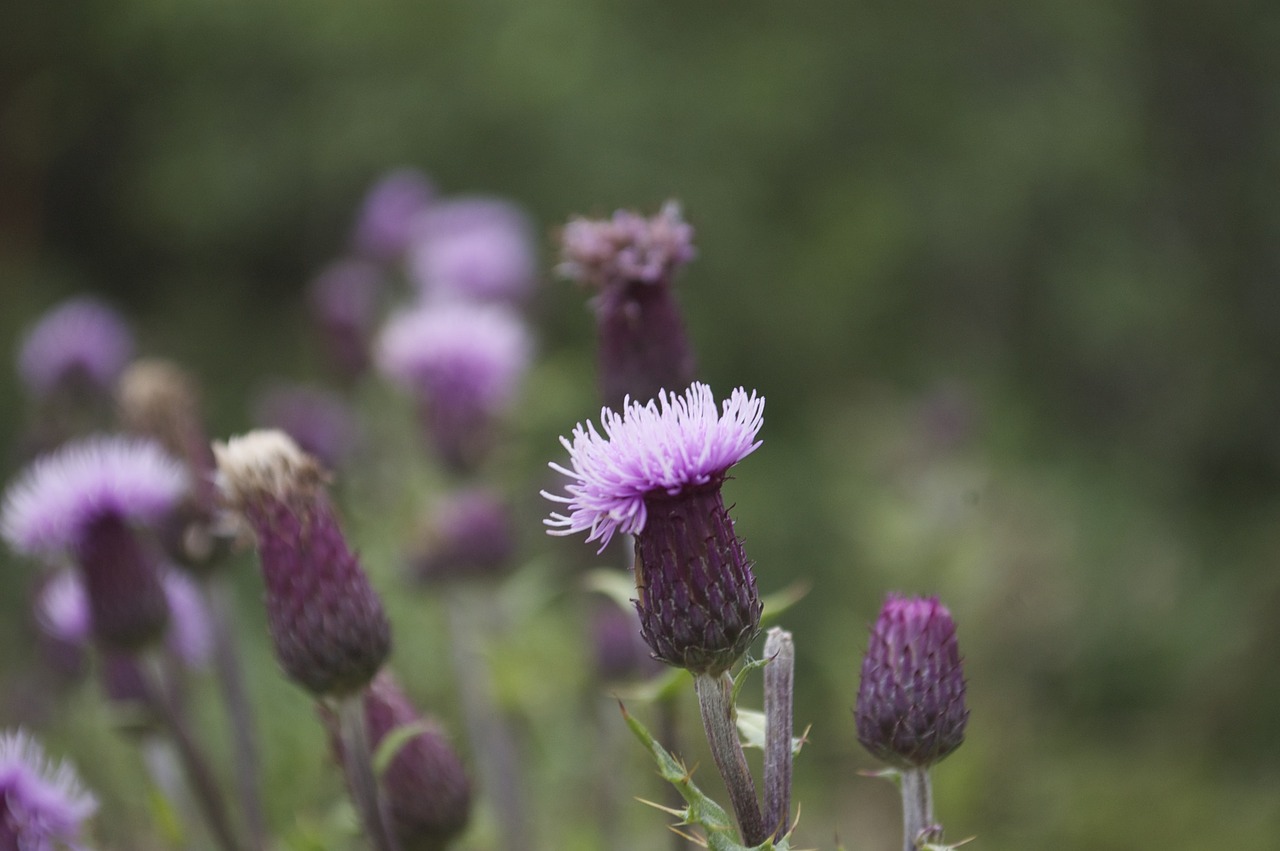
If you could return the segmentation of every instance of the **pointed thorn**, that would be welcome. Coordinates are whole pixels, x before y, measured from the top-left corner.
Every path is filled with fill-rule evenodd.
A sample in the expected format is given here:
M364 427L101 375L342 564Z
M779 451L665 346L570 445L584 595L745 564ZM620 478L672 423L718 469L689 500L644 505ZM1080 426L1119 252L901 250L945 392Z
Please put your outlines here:
M666 813L673 816L679 817L686 821L689 814L687 809L683 810L676 809L642 798L636 797L635 800L641 803Z

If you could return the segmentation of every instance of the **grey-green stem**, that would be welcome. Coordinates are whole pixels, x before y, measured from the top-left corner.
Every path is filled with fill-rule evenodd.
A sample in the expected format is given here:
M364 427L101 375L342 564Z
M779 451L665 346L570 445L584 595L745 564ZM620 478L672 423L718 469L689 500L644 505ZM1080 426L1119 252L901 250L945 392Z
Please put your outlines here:
M929 838L936 829L933 819L931 780L927 768L918 767L902 770L900 785L903 803L904 825L903 851L916 851L924 840Z
M791 633L775 627L768 631L764 651L768 663L764 671L764 704L766 719L764 771L765 826L775 839L785 835L789 826L792 771L794 648Z
M373 768L364 708L363 691L336 701L336 710L339 720L344 769L349 789L365 832L376 851L399 851L399 844L388 826L381 801Z
M734 707L731 702L732 678L726 673L717 678L705 673L695 675L695 684L704 725L713 757L726 786L737 819L744 845L753 847L763 843L771 832L765 828L753 780L749 771L736 727Z

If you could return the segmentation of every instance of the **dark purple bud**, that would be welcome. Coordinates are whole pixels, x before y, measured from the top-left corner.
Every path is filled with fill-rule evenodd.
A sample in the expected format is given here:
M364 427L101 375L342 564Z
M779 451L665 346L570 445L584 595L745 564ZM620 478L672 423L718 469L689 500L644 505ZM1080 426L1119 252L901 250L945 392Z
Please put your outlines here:
M661 671L663 667L652 657L646 642L640 634L640 623L637 613L608 601L595 606L592 613L591 627L597 675L604 682L622 682L639 680L652 676Z
M370 745L374 749L396 729L409 725L420 725L427 728L411 738L400 748L382 776L382 787L391 823L404 851L440 851L466 827L469 818L471 799L470 781L459 758L438 725L423 719L391 676L384 674L376 678L365 694L364 702Z
M968 714L965 704L965 683L954 623L948 610L935 598L912 598L889 595L873 628L862 668L855 715L859 741L876 757L899 768L928 767L952 753L963 741Z
M428 583L464 579L475 579L498 576L510 567L515 550L515 538L510 510L505 500L488 490L476 489L453 494L437 507L433 520L431 534L419 553L411 558L411 569L416 579Z
M90 523L85 532L78 554L90 611L90 619L95 639L105 646L119 650L138 650L163 637L168 625L169 612L167 599L160 577L158 559L141 542L120 516L109 513Z
M108 651L99 656L99 676L103 693L113 710L117 729L121 732L139 736L159 732L160 721L151 702L151 692L141 660L134 654Z
M317 696L343 697L370 683L390 652L390 627L380 601L343 536L325 489L322 468L280 431L256 431L214 447L228 504L241 513L255 532L265 586L268 621L277 657L287 676Z

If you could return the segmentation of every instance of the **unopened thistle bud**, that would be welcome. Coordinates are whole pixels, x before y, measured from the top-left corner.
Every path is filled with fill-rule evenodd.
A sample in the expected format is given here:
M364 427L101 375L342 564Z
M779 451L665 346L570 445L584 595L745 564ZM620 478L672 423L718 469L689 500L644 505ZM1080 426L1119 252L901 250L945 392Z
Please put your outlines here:
M424 298L517 303L523 300L533 288L537 265L528 218L516 205L502 199L479 197L462 197L438 203L416 220L412 243L407 256L408 271Z
M471 804L471 787L466 771L443 731L434 722L422 718L391 674L385 671L375 678L363 696L367 732L371 749L376 750L385 737L404 727L421 728L401 746L382 774L380 784L390 822L403 851L442 851L468 824ZM346 760L336 732L336 718L327 717L332 743L340 760Z
M0 849L42 851L69 846L78 849L82 823L97 810L97 800L83 786L73 767L67 762L56 763L48 758L39 744L27 733L19 730L0 733Z
M119 438L94 438L69 445L36 461L6 493L0 526L6 539L16 551L50 560L68 556L78 564L84 581L94 636L108 647L133 651L164 635L169 610L158 570L159 557L138 533L138 525L157 527L185 494L189 479L182 467L150 441Z
M382 332L376 353L381 372L415 398L429 436L443 459L452 467L465 468L475 465L487 451L496 420L512 404L531 356L531 342L525 325L514 312L502 306L449 303L418 308L392 317Z
M679 269L693 258L692 229L682 218L678 204L669 201L658 214L648 219L630 211L617 211L610 220L573 219L563 229L561 274L598 291L594 304L598 324L600 384L605 404L617 410L627 397L643 401L654 398L660 389L686 387L695 376L695 356L670 285Z
M566 505L566 514L553 513L546 522L552 535L588 532L587 541L601 541L601 550L616 532L635 534L635 575L642 634L657 659L693 672L717 675L729 669L742 655L758 632L761 605L752 571L720 493L728 469L758 448L764 399L738 388L719 412L709 386L695 382L683 396L664 392L646 405L631 403L621 415L605 408L600 415L604 436L590 423L575 427L572 441L560 438L570 454L570 468L552 464L552 468L573 480L564 496L542 493L546 498Z
M954 623L948 609L935 598L909 598L890 594L875 622L862 668L855 715L859 741L876 757L899 768L924 768L939 761L957 749L963 741L968 714L965 704L965 684Z
M289 677L318 697L341 697L359 690L370 682L390 652L390 628L381 603L342 534L325 488L325 476L318 464L281 431L256 431L214 446L224 493L229 506L241 513L256 534L265 587L268 622L278 660Z
M510 510L505 500L490 491L478 488L450 495L434 512L431 534L411 560L411 569L415 578L425 583L467 579L481 579L500 575L510 566L515 550L515 538Z

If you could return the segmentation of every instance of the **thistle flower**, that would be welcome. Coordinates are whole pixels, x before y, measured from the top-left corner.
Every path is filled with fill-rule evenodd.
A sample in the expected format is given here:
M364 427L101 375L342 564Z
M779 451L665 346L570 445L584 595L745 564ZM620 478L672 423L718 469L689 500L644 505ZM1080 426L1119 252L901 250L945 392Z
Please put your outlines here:
M49 759L38 742L21 729L0 733L0 848L24 851L50 851L65 844L77 847L82 823L97 810L97 800L83 786L73 767L67 762L56 763Z
M695 382L682 397L662 391L655 402L629 404L621 415L605 408L601 414L603 437L591 423L575 427L572 441L560 438L570 455L571 469L554 463L550 467L571 479L564 496L542 492L545 497L566 506L567 514L553 513L545 522L551 534L588 533L587 541L601 541L601 551L617 531L635 535L635 574L642 634L658 659L697 673L721 674L738 660L758 631L761 606L751 568L722 499L721 488L729 468L758 448L764 399L737 388L718 413L710 387Z
M229 505L243 515L256 534L265 587L268 622L278 660L289 677L318 697L343 697L368 685L390 652L390 629L382 605L342 534L324 486L325 477L318 464L281 431L256 431L214 446L224 494Z
M289 435L303 451L316 458L328 469L336 469L344 463L355 449L360 439L360 430L353 411L340 396L316 387L282 384L271 387L260 395L255 406L254 420L262 428L277 429Z
M403 851L442 851L468 824L471 804L470 782L462 763L438 725L420 715L391 674L385 670L373 680L363 698L367 732L371 748L376 750L385 737L402 728L413 727L419 730L402 745L383 773L380 784L390 822ZM335 734L336 718L325 717L339 761L345 760L339 737Z
M116 311L96 299L81 296L64 302L42 316L26 333L18 351L18 372L32 395L42 397L67 384L86 386L97 392L107 393L133 354L133 340L126 324Z
M436 205L419 218L415 226L415 238L407 256L408 272L425 297L434 298L518 302L529 294L536 276L536 260L529 223L524 213L515 205L500 199L473 197L455 199Z
M402 255L409 243L415 219L429 208L435 195L434 187L426 177L415 169L403 168L389 173L372 186L364 198L353 230L352 241L357 252L365 256L382 261L394 261Z
M617 408L628 397L645 401L654 397L661 388L686 387L695 375L696 365L693 350L670 285L678 269L693 258L692 228L682 220L678 204L669 201L656 216L647 219L630 211L619 211L609 220L571 219L562 232L562 262L557 269L562 275L598 290L594 305L597 319L600 387L606 405Z
M486 449L494 420L512 403L531 356L531 343L527 329L515 313L501 306L453 303L422 307L391 317L378 341L377 360L382 373L417 399L427 430L444 459L452 465L464 467L476 461Z
M15 551L52 560L68 555L79 565L86 587L95 637L106 644L121 649L135 649L162 635L167 621L167 605L158 574L156 555L135 535L134 524L158 524L177 503L187 488L188 478L183 468L152 442L125 438L98 437L71 444L34 462L7 491L0 514L0 531Z
M872 629L867 652L863 663L855 713L859 741L876 757L899 768L928 767L952 753L963 741L968 712L965 706L965 685L954 623L948 609L935 598L913 598L889 595Z
M369 365L369 343L376 321L379 300L383 287L383 273L378 266L366 261L349 259L334 263L324 269L310 284L308 294L310 312L330 361L343 376L352 377L362 375Z
M432 537L412 560L412 572L417 579L427 583L460 579L494 576L509 566L515 550L515 541L509 507L502 498L490 491L477 488L449 495L434 511Z

